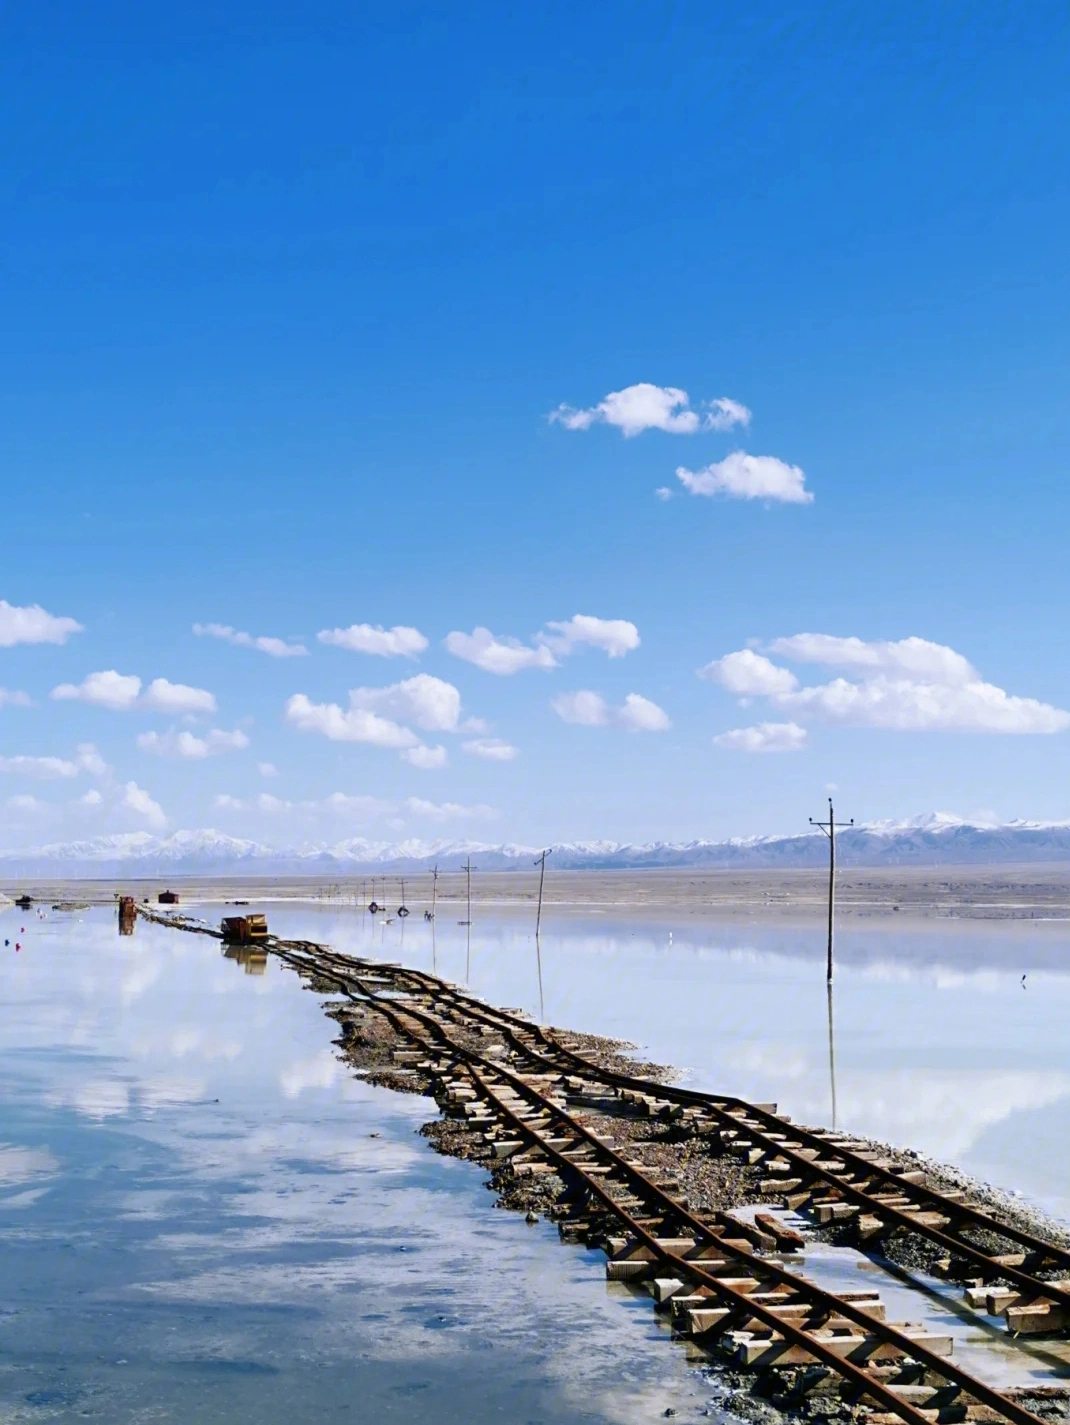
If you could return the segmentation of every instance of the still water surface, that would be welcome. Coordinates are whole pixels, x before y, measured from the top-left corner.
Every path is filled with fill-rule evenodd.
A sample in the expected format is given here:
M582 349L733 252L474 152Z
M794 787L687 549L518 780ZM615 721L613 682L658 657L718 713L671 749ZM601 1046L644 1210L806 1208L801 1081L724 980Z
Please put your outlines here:
M336 1062L319 1000L276 963L249 977L210 941L140 924L133 939L118 939L110 912L73 917L3 911L0 939L24 923L23 950L0 961L0 1408L15 1418L203 1421L348 1419L493 1421L654 1420L668 1408L694 1419L710 1393L643 1302L607 1288L600 1255L558 1245L556 1233L493 1210L482 1170L435 1156L416 1133L431 1105L366 1086ZM919 1148L957 1164L1070 1220L1069 941L1061 927L938 927L843 931L835 999L837 1117L840 1125ZM497 1004L519 1005L553 1023L621 1036L686 1071L687 1081L771 1102L806 1122L832 1121L821 932L724 925L666 927L558 914L545 923L538 958L528 916L479 914L471 932L442 908L434 928L417 918L386 925L353 908L269 905L272 929L439 971Z

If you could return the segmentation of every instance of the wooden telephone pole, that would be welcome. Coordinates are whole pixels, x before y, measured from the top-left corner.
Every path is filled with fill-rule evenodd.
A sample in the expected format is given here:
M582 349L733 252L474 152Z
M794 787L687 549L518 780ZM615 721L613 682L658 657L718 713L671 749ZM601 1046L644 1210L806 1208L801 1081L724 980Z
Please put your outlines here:
M834 816L833 804L830 796L828 822L822 822L809 818L810 824L819 828L825 833L829 841L830 854L829 865L828 928L827 959L827 983L831 985L834 972L834 905L835 883L835 832L838 827L849 827L854 825L854 819L837 823Z

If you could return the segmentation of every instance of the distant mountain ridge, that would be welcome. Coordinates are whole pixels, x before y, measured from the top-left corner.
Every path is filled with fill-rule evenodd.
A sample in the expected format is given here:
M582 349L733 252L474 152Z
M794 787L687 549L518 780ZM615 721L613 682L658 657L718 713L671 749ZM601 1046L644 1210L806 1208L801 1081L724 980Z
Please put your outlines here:
M463 841L376 842L362 838L278 848L205 829L180 831L163 838L145 832L125 833L0 853L0 876L103 877L118 875L292 875L325 876L377 871L458 870L467 856L477 857L481 872L528 869L543 847ZM916 866L1070 862L1070 822L1013 821L999 825L978 824L942 813L932 813L904 822L877 822L844 830L837 837L838 862L846 866ZM810 868L825 864L828 844L820 831L789 835L633 845L607 841L567 842L554 845L552 866L557 870Z

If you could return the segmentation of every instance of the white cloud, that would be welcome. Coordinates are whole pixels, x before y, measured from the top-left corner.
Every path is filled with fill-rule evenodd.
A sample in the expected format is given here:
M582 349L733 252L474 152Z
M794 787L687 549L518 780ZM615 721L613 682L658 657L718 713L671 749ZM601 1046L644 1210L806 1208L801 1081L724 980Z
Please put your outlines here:
M704 419L704 428L717 431L727 431L738 425L748 427L753 413L744 405L725 396L706 403L707 414Z
M162 809L143 788L132 781L125 784L123 791L122 806L134 812L145 819L150 826L159 829L166 825L167 819Z
M260 775L265 778L273 778L278 776L278 769L273 763L265 761L257 762L257 769Z
M209 691L157 678L141 693L141 679L135 675L122 675L113 669L90 673L79 685L63 684L53 689L51 697L57 700L76 700L118 711L128 710L136 706L169 713L200 713L216 711L216 700Z
M552 700L551 707L564 721L581 726L617 726L630 731L665 731L672 725L665 711L651 701L635 693L629 694L620 707L613 707L599 694L589 690L581 690L573 693L562 694Z
M78 799L78 804L85 807L95 807L101 805L103 798L101 792L95 789L91 789Z
M283 658L307 655L308 650L302 644L290 642L280 638L271 636L254 636L247 632L237 630L229 626L214 623L204 624L195 623L192 630L195 635L211 637L224 641L236 646L253 648L276 658Z
M663 486L656 488L654 492L657 499L664 502L671 500L674 492L668 487Z
M414 819L439 823L452 820L488 820L498 816L496 809L485 804L465 805L451 802L439 803L416 797L395 801L364 795L335 792L322 798L297 801L287 801L263 793L248 802L228 794L217 795L214 799L215 809L227 812L254 810L268 814L299 813L311 818L341 818L351 823L355 820L364 823L388 820L393 827Z
M26 692L19 690L11 690L0 686L0 707L8 706L29 707L33 706L33 701Z
M805 633L773 640L769 646L770 650L797 662L822 664L827 666L898 673L948 685L964 685L978 680L979 675L966 658L949 647L917 637L911 637L897 641L866 642L856 637L838 637L830 635Z
M1034 699L1011 695L1001 688L985 681L967 659L950 647L916 637L895 641L873 641L809 633L773 640L768 646L779 655L805 662L849 668L863 674L856 682L840 676L825 684L801 687L793 674L749 649L730 654L702 669L702 675L716 679L733 692L767 697L780 710L834 724L903 731L948 730L1018 734L1053 734L1070 728L1070 713Z
M547 627L554 633L539 636L541 642L557 654L567 656L579 645L588 645L604 650L611 658L619 657L639 647L640 637L635 625L625 619L607 620L588 615L577 614L565 622L548 622Z
M57 700L77 700L115 710L125 710L135 705L141 688L141 679L135 675L122 675L113 669L89 674L79 685L62 684L53 689L51 697Z
M7 799L6 806L15 812L24 813L33 813L46 810L48 804L29 794L16 794Z
M476 627L470 635L457 631L449 633L444 644L450 653L481 668L485 671L502 676L509 676L527 668L552 669L558 665L551 650L544 645L533 647L525 645L515 638L498 638L486 627Z
M0 756L0 773L22 776L43 780L76 777L81 769L76 762L53 756L40 756L17 755L13 756Z
M801 714L808 713L828 722L876 728L914 731L935 729L1024 734L1051 734L1070 728L1070 713L1033 699L1011 696L997 686L979 681L957 687L890 678L882 674L858 684L839 678L825 685L801 688L776 700L780 706Z
M481 738L462 743L464 750L475 756L486 760L499 761L512 761L518 756L518 749L507 742L496 738Z
M680 388L661 387L651 383L638 383L610 394L594 407L579 410L563 403L548 418L572 430L585 430L597 423L605 423L620 429L625 437L632 437L649 428L673 434L692 434L704 430L724 431L736 426L749 424L751 412L740 403L725 397L706 403L704 415L691 408L688 393Z
M498 676L508 676L529 668L548 670L559 666L559 659L567 657L584 645L602 649L611 657L619 657L640 646L640 636L635 624L623 619L604 619L589 615L577 614L567 621L549 621L545 629L537 634L531 646L514 638L496 636L486 627L477 627L470 635L455 630L446 637L445 645L452 654Z
M402 749L417 745L419 740L411 730L363 709L352 709L345 711L337 704L313 704L305 694L295 694L286 703L284 713L287 722L302 731L318 733L334 741L365 743L385 748Z
M395 626L387 630L380 625L355 624L347 628L338 628L320 631L317 636L319 642L340 647L356 652L386 657L416 657L428 648L428 639L416 628L405 626Z
M249 737L239 729L230 732L218 729L211 729L202 737L185 730L164 733L150 732L139 735L136 743L142 750L166 757L186 759L202 759L230 751L243 750L249 746Z
M405 750L400 754L403 760L418 768L426 770L439 769L447 765L448 759L446 749L441 745L430 747L421 744L415 747Z
M663 731L671 728L671 722L667 714L657 704L636 693L630 693L626 697L622 706L615 710L614 720L617 725L629 731Z
M172 683L164 678L155 678L140 698L140 705L158 711L169 713L211 713L217 710L216 699L209 691L177 683Z
M800 467L791 465L771 456L753 456L738 449L719 462L715 462L694 473L682 466L676 469L677 477L689 492L695 495L767 500L805 504L813 501L814 495L805 488L805 475Z
M34 756L28 755L0 756L0 773L22 776L43 780L71 778L85 772L97 776L104 776L108 770L107 765L92 743L79 744L75 759L67 759L54 756Z
M21 644L64 644L70 635L83 631L83 626L72 618L53 616L39 605L21 607L11 605L5 600L0 600L0 646L9 647Z
M752 753L777 753L798 751L805 746L807 739L806 729L793 722L781 723L764 722L754 726L731 730L713 737L714 744L725 748Z
M747 648L727 655L708 664L699 671L699 676L719 683L729 691L740 696L767 695L789 692L798 686L798 679L788 670L777 666L767 658Z
M350 701L353 708L388 714L400 720L413 723L425 731L457 731L461 710L461 697L457 688L445 681L427 674L419 674L398 683L380 688L361 687L350 691Z

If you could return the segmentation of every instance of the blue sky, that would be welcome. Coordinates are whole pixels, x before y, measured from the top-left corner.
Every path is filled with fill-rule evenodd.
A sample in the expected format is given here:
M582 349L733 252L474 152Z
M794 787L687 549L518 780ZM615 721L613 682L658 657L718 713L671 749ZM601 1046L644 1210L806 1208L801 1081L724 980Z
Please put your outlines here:
M0 7L0 449L6 534L0 597L82 629L0 611L0 685L19 695L0 708L0 791L10 845L127 830L210 826L271 841L453 835L498 840L685 838L793 830L819 811L830 783L846 816L903 817L937 807L969 815L1066 817L1070 673L1067 663L1069 68L1065 9L1051 5L846 6L576 6L303 5L30 7ZM491 672L445 646L480 627L527 647L527 668ZM317 638L357 626L416 629L427 644L388 658ZM195 623L304 646L292 657L193 631Z

